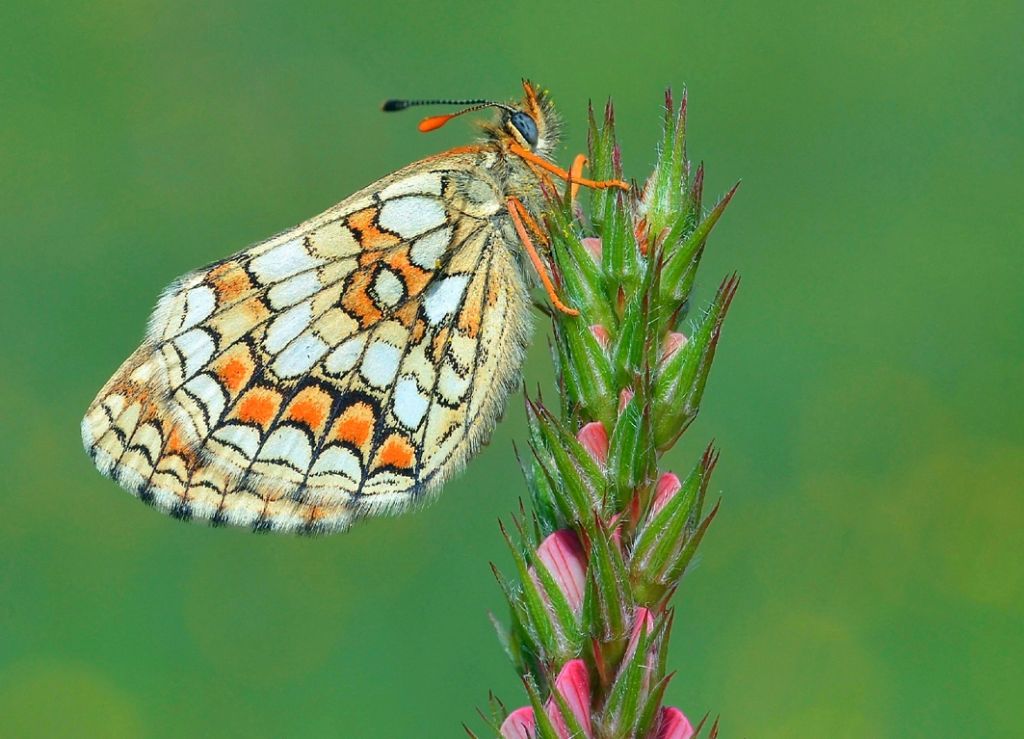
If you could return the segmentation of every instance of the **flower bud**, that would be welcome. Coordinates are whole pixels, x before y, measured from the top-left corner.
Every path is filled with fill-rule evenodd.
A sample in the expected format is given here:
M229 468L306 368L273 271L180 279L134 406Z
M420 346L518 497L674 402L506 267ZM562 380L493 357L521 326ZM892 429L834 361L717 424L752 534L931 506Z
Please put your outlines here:
M589 326L589 329L603 349L607 350L611 342L611 337L609 332L604 326L597 324Z
M502 723L499 730L502 739L533 739L536 735L536 721L532 707L524 706L510 713Z
M661 712L661 718L658 735L658 739L691 739L694 735L694 730L691 724L687 718L678 708L672 707L664 707Z
M635 612L633 625L629 641L621 664L624 668L637 657L645 666L642 675L642 686L644 694L650 689L650 677L655 673L657 665L657 650L652 648L644 659L644 655L636 656L636 652L641 639L648 638L654 627L654 618L650 610L644 607L638 607Z
M680 348L684 346L688 340L686 336L679 332L669 332L663 344L659 363L663 364L673 356Z
M585 663L580 659L575 659L568 662L562 669L555 682L555 689L564 701L576 722L583 731L583 736L588 738L593 736L590 712L591 699L589 679ZM557 702L552 698L547 703L546 710L560 738L567 739L578 736L570 732Z
M649 609L642 607L636 609L634 619L634 623L623 661L625 663L632 659L638 644L641 637L650 633L654 625L654 619Z
M581 239L582 244L593 257L598 264L600 264L602 260L602 242L601 238L590 237Z
M619 414L621 414L630 401L634 396L634 390L631 388L625 388L620 393L618 409Z
M584 425L577 435L578 440L592 457L602 466L606 465L609 449L609 438L604 426L601 422L596 421Z
M679 478L674 473L666 472L659 477L655 487L655 493L652 505L651 516L657 515L661 510L681 488L682 484Z
M578 614L582 607L585 588L587 563L583 547L573 530L563 529L550 534L538 547L537 555L554 580L559 590L565 597L572 609Z

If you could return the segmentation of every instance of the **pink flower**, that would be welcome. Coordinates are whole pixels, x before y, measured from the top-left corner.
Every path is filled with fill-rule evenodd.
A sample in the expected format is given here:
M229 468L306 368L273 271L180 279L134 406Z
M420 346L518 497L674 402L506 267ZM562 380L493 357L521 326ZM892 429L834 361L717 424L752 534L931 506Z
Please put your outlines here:
M618 514L609 521L609 525L612 529L611 540L616 546L620 553L624 553L624 549L622 543L622 528L619 524L619 520L623 514Z
M675 495L680 490L682 486L681 482L675 474L668 472L661 475L656 484L654 497L651 514L653 516L657 514Z
M591 718L591 695L586 664L580 659L574 659L565 664L556 679L554 689L562 698L575 721L582 729L584 738L589 739L593 738ZM536 717L531 707L527 706L517 709L508 715L500 727L500 733L503 739L534 739L536 735ZM558 703L553 696L545 703L545 711L560 739L580 739L579 735L570 733Z
M562 669L555 682L555 689L562 697L576 721L582 729L585 737L592 737L592 729L590 711L591 698L588 673L584 662L580 659L575 659L568 662ZM566 725L556 701L551 697L545 707L548 715L561 739L570 739L571 735Z
M566 598L571 608L578 613L582 607L585 588L587 562L583 547L576 534L571 530L564 529L552 533L538 546L537 555L554 580L559 590Z
M600 238L588 237L581 240L582 245L589 251L594 258L596 262L600 263L602 259L602 242Z
M609 449L609 440L607 432L601 422L596 421L584 425L577 435L578 440L588 452L600 465L604 466L607 460Z
M669 360L675 353L687 343L688 339L684 334L677 332L670 332L663 343L660 361L663 364Z
M516 709L508 715L501 725L499 730L501 735L504 739L533 739L536 735L536 721L532 707L527 706Z
M691 724L687 718L678 708L672 707L666 707L662 709L658 735L658 739L691 739L694 735L694 730Z
M604 326L597 324L589 326L589 329L603 349L607 349L609 347L611 339L609 332Z
M635 613L634 622L629 642L624 656L623 663L629 662L636 650L640 640L641 636L648 636L654 626L654 619L649 609L642 607L638 607Z
M633 397L635 393L631 388L626 388L621 391L619 399L618 412L621 414Z
M638 607L634 615L634 620L629 642L623 657L620 669L625 670L635 657L641 638L649 638L651 632L654 627L654 618L650 610L644 607ZM642 683L644 691L648 690L651 678L657 666L657 650L654 646L649 644L649 650L644 661Z

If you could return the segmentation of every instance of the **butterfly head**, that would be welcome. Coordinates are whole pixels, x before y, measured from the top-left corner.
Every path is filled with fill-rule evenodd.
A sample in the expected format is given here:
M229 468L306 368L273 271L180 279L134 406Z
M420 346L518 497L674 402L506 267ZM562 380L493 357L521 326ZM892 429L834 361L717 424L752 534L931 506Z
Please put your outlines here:
M453 118L486 108L495 108L497 112L496 120L481 125L488 137L499 145L515 144L541 156L546 156L553 151L558 139L559 121L547 92L527 80L523 80L524 99L512 104L483 100L387 100L382 107L386 111L398 111L413 106L433 104L447 104L468 106L454 113L427 117L420 122L419 129L424 132L436 130Z

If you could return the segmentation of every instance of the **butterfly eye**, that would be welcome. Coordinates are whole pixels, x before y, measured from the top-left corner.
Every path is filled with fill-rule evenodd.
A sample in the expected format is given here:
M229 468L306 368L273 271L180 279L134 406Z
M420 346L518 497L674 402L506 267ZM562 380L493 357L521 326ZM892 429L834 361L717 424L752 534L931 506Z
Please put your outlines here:
M516 129L526 142L532 147L536 146L538 138L538 133L535 121L528 114L518 111L511 115L510 122Z

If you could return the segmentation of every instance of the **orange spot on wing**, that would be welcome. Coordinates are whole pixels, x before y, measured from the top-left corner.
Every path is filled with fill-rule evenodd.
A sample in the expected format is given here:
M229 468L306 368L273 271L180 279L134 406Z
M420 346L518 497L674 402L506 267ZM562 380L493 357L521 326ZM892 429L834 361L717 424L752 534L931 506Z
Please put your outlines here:
M471 338L476 338L480 330L481 316L481 308L477 300L474 303L465 305L458 315L457 324L460 331Z
M252 377L255 367L249 348L243 343L239 343L227 351L224 356L215 361L214 370L218 379L232 397L236 396L248 383Z
M433 361L439 364L447 345L450 329L447 325L439 331L438 331L433 340L431 348Z
M233 393L238 391L245 383L250 373L250 368L240 358L234 357L230 359L219 369L218 374L223 384Z
M231 302L239 298L253 287L251 280L245 271L236 262L228 262L213 269L209 274L209 278L218 294L219 299L224 302Z
M407 328L412 328L420 306L415 302L407 302L394 312L394 318Z
M239 404L235 415L240 420L247 423L255 423L266 428L277 413L281 400L281 396L272 391L264 389L254 389L247 392Z
M183 439L179 429L176 425L172 425L167 433L167 441L163 452L157 463L157 468L165 472L176 468L180 469L181 462L176 462L175 458L183 461L186 468L190 468L196 464L195 453Z
M253 323L258 323L264 321L269 317L270 313L262 301L257 297L252 297L244 302L242 306L246 314Z
M308 387L299 392L288 408L287 419L307 425L316 435L320 432L330 409L331 399L329 395L319 388L313 387Z
M393 270L399 274L405 286L407 295L412 296L418 295L430 281L433 273L426 271L411 263L409 259L409 248L405 247L388 257L387 263Z
M497 304L499 297L499 292L496 284L492 282L489 286L487 297L487 304L490 308Z
M354 213L347 218L347 225L355 234L357 240L365 250L379 250L400 243L400 238L395 235L382 231L376 223L378 208L370 207Z
M363 447L372 435L375 419L373 410L367 403L357 402L345 410L334 424L333 436L336 440L351 444L358 448Z
M424 336L426 329L426 323L421 319L415 321L415 323L412 330L411 339L413 343L418 343Z
M178 426L173 426L170 430L165 451L169 454L177 454L187 449L187 448L183 441Z
M359 321L362 327L365 328L380 320L383 315L367 291L369 287L371 274L368 270L362 270L354 274L350 283L344 292L341 303L343 308Z
M324 417L324 409L314 402L298 402L293 404L290 410L289 419L302 423L315 428L321 423Z
M377 466L389 466L401 469L408 469L412 467L415 459L415 450L405 437L393 433L384 443L378 455Z

